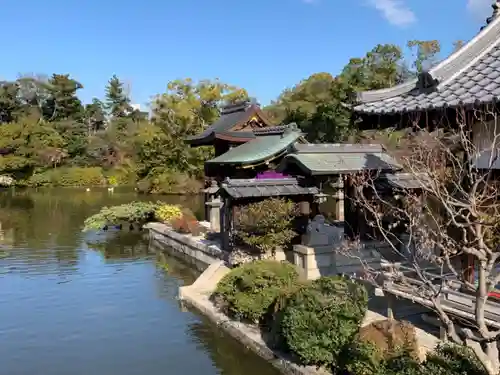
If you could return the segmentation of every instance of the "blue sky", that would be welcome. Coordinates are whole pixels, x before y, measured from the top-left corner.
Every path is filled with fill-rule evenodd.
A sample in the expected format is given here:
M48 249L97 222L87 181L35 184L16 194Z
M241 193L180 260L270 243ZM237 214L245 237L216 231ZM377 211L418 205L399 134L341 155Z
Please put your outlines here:
M251 2L222 0L144 0L140 1L120 0L3 0L2 5L2 24L4 32L11 32L11 38L3 38L3 55L0 61L0 79L14 79L20 74L32 73L39 74L69 73L85 86L80 95L87 103L93 97L103 97L105 83L115 73L130 85L133 102L145 105L154 95L165 91L168 81L189 76L194 79L216 78L245 88L265 105L284 89L313 73L325 71L336 75L351 57L363 55L378 43L395 43L403 46L410 39L439 39L448 53L454 40L469 40L484 23L484 18L491 14L491 0L255 0Z

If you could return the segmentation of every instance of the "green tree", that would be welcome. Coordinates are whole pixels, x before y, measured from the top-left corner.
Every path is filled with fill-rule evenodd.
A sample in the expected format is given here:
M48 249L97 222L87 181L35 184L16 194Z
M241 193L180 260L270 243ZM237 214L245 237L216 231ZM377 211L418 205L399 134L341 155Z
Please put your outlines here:
M43 105L43 113L45 118L50 121L69 120L67 119L81 120L83 116L83 106L81 101L77 95L77 90L84 88L80 83L70 77L69 74L53 74L45 86L48 93L48 97Z
M87 130L88 134L95 134L97 131L104 130L106 122L106 117L105 113L104 104L98 98L93 98L92 103L85 105L85 122L87 126Z
M296 122L299 126L306 134L309 141L314 142L333 142L341 140L348 133L349 123L349 114L346 108L343 107L342 102L346 100L346 93L342 86L342 82L333 77L328 73L317 73L302 81L293 88L286 90L269 106L265 108L266 112L277 122L286 123Z
M188 136L197 134L204 131L207 127L216 121L220 115L219 109L222 104L248 98L248 94L245 90L217 81L204 80L197 82L187 79L169 82L167 93L160 95L153 101L152 122L164 134L153 137L161 137L162 149L166 159L165 167L171 168L194 175L200 176L202 172L203 162L209 154L209 150L202 148L191 148L180 141Z
M130 103L130 99L127 94L125 90L123 82L114 74L110 80L109 80L105 90L106 90L105 99L105 107L108 111L108 114L113 118L122 118L127 116L132 110Z
M436 40L423 41L425 40L412 40L407 42L407 46L413 54L414 58L413 66L418 74L419 72L425 71L433 67L438 61L438 56L441 50L440 42Z
M344 68L339 76L335 77L328 73L317 73L302 81L292 88L284 91L266 110L269 115L278 122L287 123L296 122L305 133L310 142L338 142L343 140L354 130L350 120L351 114L346 105L354 102L356 93L360 91L384 88L400 83L408 74L408 69L403 65L401 49L394 45L378 45L362 58L352 58Z
M15 82L0 82L0 123L5 123L10 122L14 122L21 113L21 102L19 96L19 85Z

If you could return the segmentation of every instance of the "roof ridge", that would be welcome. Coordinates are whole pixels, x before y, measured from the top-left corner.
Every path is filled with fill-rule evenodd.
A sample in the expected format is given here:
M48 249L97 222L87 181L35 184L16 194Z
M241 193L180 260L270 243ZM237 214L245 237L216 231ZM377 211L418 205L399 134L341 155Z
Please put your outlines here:
M493 9L492 15L486 19L486 25L481 28L481 30L491 23L491 22L499 16L500 16L500 0L496 0L491 6Z
M480 59L500 41L500 18L498 15L500 4L498 0L494 5L495 17L491 19L489 24L485 27L461 48L453 53L428 71L431 76L438 80L438 87L447 83ZM366 103L384 100L405 94L415 89L418 79L411 79L413 80L389 88L360 92L357 95L358 103Z

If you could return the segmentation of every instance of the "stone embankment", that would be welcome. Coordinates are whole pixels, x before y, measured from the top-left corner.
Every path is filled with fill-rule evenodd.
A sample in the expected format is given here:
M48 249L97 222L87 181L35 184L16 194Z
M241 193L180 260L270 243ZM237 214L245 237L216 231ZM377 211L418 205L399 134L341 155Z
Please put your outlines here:
M270 349L266 344L257 328L243 323L232 320L218 310L210 300L210 296L214 291L218 283L230 270L225 264L224 259L225 255L216 242L206 240L201 237L195 237L178 233L163 224L152 223L145 225L149 231L151 240L156 242L172 255L177 256L189 261L188 257L201 266L202 273L192 285L179 287L179 299L184 303L196 309L232 336L263 358L269 361L283 373L293 375L326 375L330 372L312 367L300 366L288 360L285 356ZM415 328L422 358L440 342L437 337L421 329ZM367 325L375 321L386 319L386 317L376 312L369 310L362 325Z

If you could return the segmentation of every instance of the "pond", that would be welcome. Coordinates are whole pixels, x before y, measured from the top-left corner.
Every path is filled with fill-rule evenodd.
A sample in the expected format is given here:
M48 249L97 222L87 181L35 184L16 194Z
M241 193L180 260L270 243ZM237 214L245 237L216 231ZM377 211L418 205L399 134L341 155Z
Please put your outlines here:
M168 270L158 267L156 256L148 248L144 233L124 231L104 234L83 234L81 230L84 219L104 206L125 203L138 199L163 200L188 206L199 214L203 208L201 197L156 197L138 196L132 191L120 190L110 193L105 189L87 192L83 189L46 189L48 190L0 191L0 357L2 361L2 374L17 375L39 374L54 375L197 375L201 374L248 375L278 375L277 370L193 312L183 311L176 298L179 286L191 283L196 276L189 268L173 259L167 258Z

